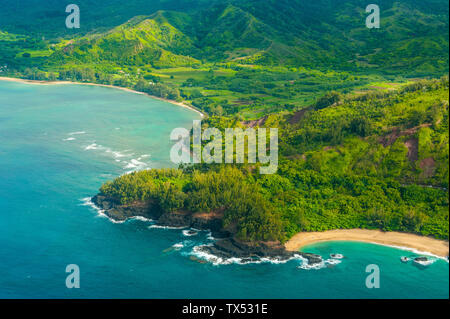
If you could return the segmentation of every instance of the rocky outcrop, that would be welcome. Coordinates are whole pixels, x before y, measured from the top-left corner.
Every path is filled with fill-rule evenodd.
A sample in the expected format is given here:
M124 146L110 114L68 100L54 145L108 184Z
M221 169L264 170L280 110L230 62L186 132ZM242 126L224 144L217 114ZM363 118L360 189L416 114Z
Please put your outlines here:
M222 229L222 223L223 213L219 212L203 213L194 213L186 211L163 212L151 202L136 202L127 205L123 205L113 200L102 195L98 195L92 198L92 202L99 208L103 210L106 215L112 219L118 221L124 221L130 218L139 216L154 220L156 221L158 225L176 227L188 227L203 230L210 230L213 234L214 237L228 237L230 234Z
M308 260L308 264L313 265L322 262L321 256L313 254L287 251L281 243L277 242L253 242L251 243L239 241L231 237L229 238L217 240L213 246L203 246L202 249L206 252L215 256L225 259L236 257L242 258L245 263L246 258L250 261L255 259L264 258L275 258L280 261L284 261L292 258L296 255L300 255Z
M92 198L92 202L99 208L102 209L105 214L112 219L118 221L124 221L130 218L137 217L137 216L144 217L150 219L156 219L160 216L153 210L153 206L151 202L138 202L128 205L122 205L106 197L101 195L97 195Z
M154 220L158 225L174 227L185 227L194 228L200 230L211 230L212 236L218 240L211 246L204 246L205 251L218 257L226 259L236 257L246 259L270 257L282 260L287 260L299 254L308 260L310 264L320 263L322 260L320 256L296 252L288 252L280 242L242 242L233 238L232 234L223 228L222 220L223 218L223 211L218 211L206 213L194 213L186 211L162 212L151 202L137 202L127 205L123 205L111 199L99 194L92 199L93 203L103 210L106 215L112 219L118 221L124 221L130 218L139 216Z

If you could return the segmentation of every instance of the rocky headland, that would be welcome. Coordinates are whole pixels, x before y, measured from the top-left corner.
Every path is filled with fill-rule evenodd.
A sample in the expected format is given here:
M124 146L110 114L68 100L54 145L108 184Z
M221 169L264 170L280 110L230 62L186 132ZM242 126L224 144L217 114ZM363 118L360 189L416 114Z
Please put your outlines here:
M244 242L237 239L232 232L223 228L222 224L223 214L221 211L205 213L194 213L187 211L166 212L162 213L159 209L155 208L152 202L136 202L126 205L122 205L115 200L99 194L92 198L92 202L107 216L113 220L118 221L124 221L131 218L141 217L155 221L157 225L161 226L193 228L200 230L209 230L216 240L213 245L201 247L206 252L223 259L234 258L239 258L250 261L255 259L264 258L273 258L281 261L290 259L298 255L308 260L309 265L316 264L322 262L322 258L318 255L287 250L283 244L279 242Z

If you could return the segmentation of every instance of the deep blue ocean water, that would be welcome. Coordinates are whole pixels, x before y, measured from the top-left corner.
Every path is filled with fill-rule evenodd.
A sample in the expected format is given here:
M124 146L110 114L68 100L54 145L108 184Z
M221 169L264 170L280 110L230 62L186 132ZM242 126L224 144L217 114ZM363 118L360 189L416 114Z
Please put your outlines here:
M425 268L400 263L399 256L413 256L417 254L388 247L364 243L338 242L321 243L303 249L308 252L319 253L327 259L330 253L340 253L346 256L339 264L326 263L319 269L307 269L301 260L293 260L283 264L266 263L241 265L237 264L219 265L201 263L191 256L194 247L211 242L206 231L191 237L184 236L182 230L152 228L149 221L132 220L121 224L113 223L86 204L86 199L96 194L102 183L131 170L172 166L169 161L169 134L174 127L191 127L193 119L200 119L195 112L141 95L103 87L75 85L33 85L0 81L0 298L449 298L449 267L447 261L439 260ZM65 283L67 274L65 270L68 264L77 264L80 269L80 289L67 289ZM380 289L368 289L365 284L368 275L365 271L368 264L377 264L380 270Z

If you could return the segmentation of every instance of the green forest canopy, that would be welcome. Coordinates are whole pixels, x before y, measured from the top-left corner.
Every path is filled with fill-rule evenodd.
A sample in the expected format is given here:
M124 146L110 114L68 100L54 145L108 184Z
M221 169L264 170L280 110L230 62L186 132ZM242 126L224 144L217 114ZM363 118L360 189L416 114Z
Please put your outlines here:
M299 231L320 231L342 228L364 228L411 232L448 240L449 214L448 191L448 77L438 81L426 81L414 84L394 93L369 94L349 99L325 108L311 109L297 123L290 123L294 114L267 118L265 125L277 125L280 130L280 150L282 154L277 174L260 176L252 165L225 165L186 167L182 169L152 170L125 175L102 186L101 192L123 204L139 201L152 201L163 211L187 210L193 212L209 212L225 210L224 227L229 228L242 240L286 240ZM234 119L210 118L205 125L226 128Z

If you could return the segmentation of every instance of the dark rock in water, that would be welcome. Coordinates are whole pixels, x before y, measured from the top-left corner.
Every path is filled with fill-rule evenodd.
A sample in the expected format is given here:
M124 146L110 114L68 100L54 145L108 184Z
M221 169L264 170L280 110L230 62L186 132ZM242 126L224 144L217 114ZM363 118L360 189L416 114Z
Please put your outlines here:
M115 220L120 221L124 221L130 218L139 216L158 221L156 225L165 226L194 228L200 230L210 230L213 237L218 240L211 246L204 246L205 251L218 257L226 259L234 257L243 258L249 262L253 260L266 257L271 258L275 258L281 261L288 260L296 255L301 255L308 260L309 264L313 264L322 262L322 258L318 255L287 251L281 243L277 242L242 242L233 238L231 233L223 228L223 211L215 211L207 213L194 213L186 211L163 212L151 202L137 202L127 205L123 205L112 199L100 194L91 199L100 209L102 209L106 215Z
M244 263L251 263L260 261L260 258L258 257L248 257L244 258L241 258L241 262Z
M208 262L204 260L196 257L195 256L191 256L188 258L192 261L194 261L198 263L205 264Z
M141 216L150 219L156 220L158 225L162 226L179 227L193 228L201 230L210 230L214 238L225 238L230 237L230 233L222 228L222 219L223 215L219 212L205 213L194 213L185 211L165 212L161 212L159 208L154 205L150 202L137 202L127 205L123 205L103 195L100 194L93 197L92 202L98 207L103 210L106 215L112 219L119 221L123 221L133 217Z
M221 230L217 231L211 231L211 236L215 239L223 239L231 237L231 233L227 231Z
M112 219L118 221L124 221L131 218L139 216L157 221L157 225L164 226L194 228L200 230L210 230L214 238L227 238L231 236L229 232L223 229L222 222L223 214L219 212L203 213L194 213L185 211L165 212L161 212L159 208L151 202L137 202L127 205L123 205L113 199L107 197L100 194L92 198L92 202L98 207L103 210L106 215Z
M417 257L413 260L416 261L420 262L424 262L428 261L428 258L426 257Z
M319 255L308 253L299 253L302 257L308 260L308 264L312 265L320 263L323 261L321 256Z
M144 217L150 219L154 219L158 217L152 210L152 206L151 203L138 203L131 205L121 205L106 197L101 195L97 195L92 198L92 202L98 207L103 210L106 215L112 219L118 221L123 221L135 217Z
M213 247L224 257L249 257L253 256L262 257L272 257L277 256L282 257L289 258L293 256L293 254L286 251L282 245L277 243L270 244L263 242L248 243L239 241L232 238L228 238L216 242Z
M157 222L157 224L162 226L179 227L189 227L192 219L190 214L188 214L181 212L174 212L170 213L163 213L159 218Z
M209 230L214 233L222 231L223 225L221 217L218 217L206 218L201 215L197 214L193 214L192 217L190 228L191 227L196 229Z
M98 207L103 210L108 217L117 221L122 221L139 216L151 219L156 220L158 225L162 226L179 227L187 227L202 230L210 230L214 235L214 237L229 237L229 233L222 230L222 222L221 215L216 213L204 214L193 213L184 211L166 212L162 213L158 207L155 207L152 202L137 202L127 205L123 205L103 195L100 194L92 198L93 203Z
M192 214L191 212L179 211L174 212L167 212L162 214L157 221L158 225L164 226L179 227L187 227L196 229L201 230L210 230L214 237L222 235L229 237L229 233L222 230L222 219L213 215L211 216L207 214Z
M280 261L285 261L292 258L297 254L302 256L307 259L309 264L314 264L322 262L321 256L311 254L295 252L290 252L285 249L284 246L277 242L256 242L248 243L239 241L233 238L228 238L226 239L219 240L211 246L204 246L202 249L206 252L221 258L226 259L234 257L242 258L244 262L249 262L257 260L261 258L275 258Z

